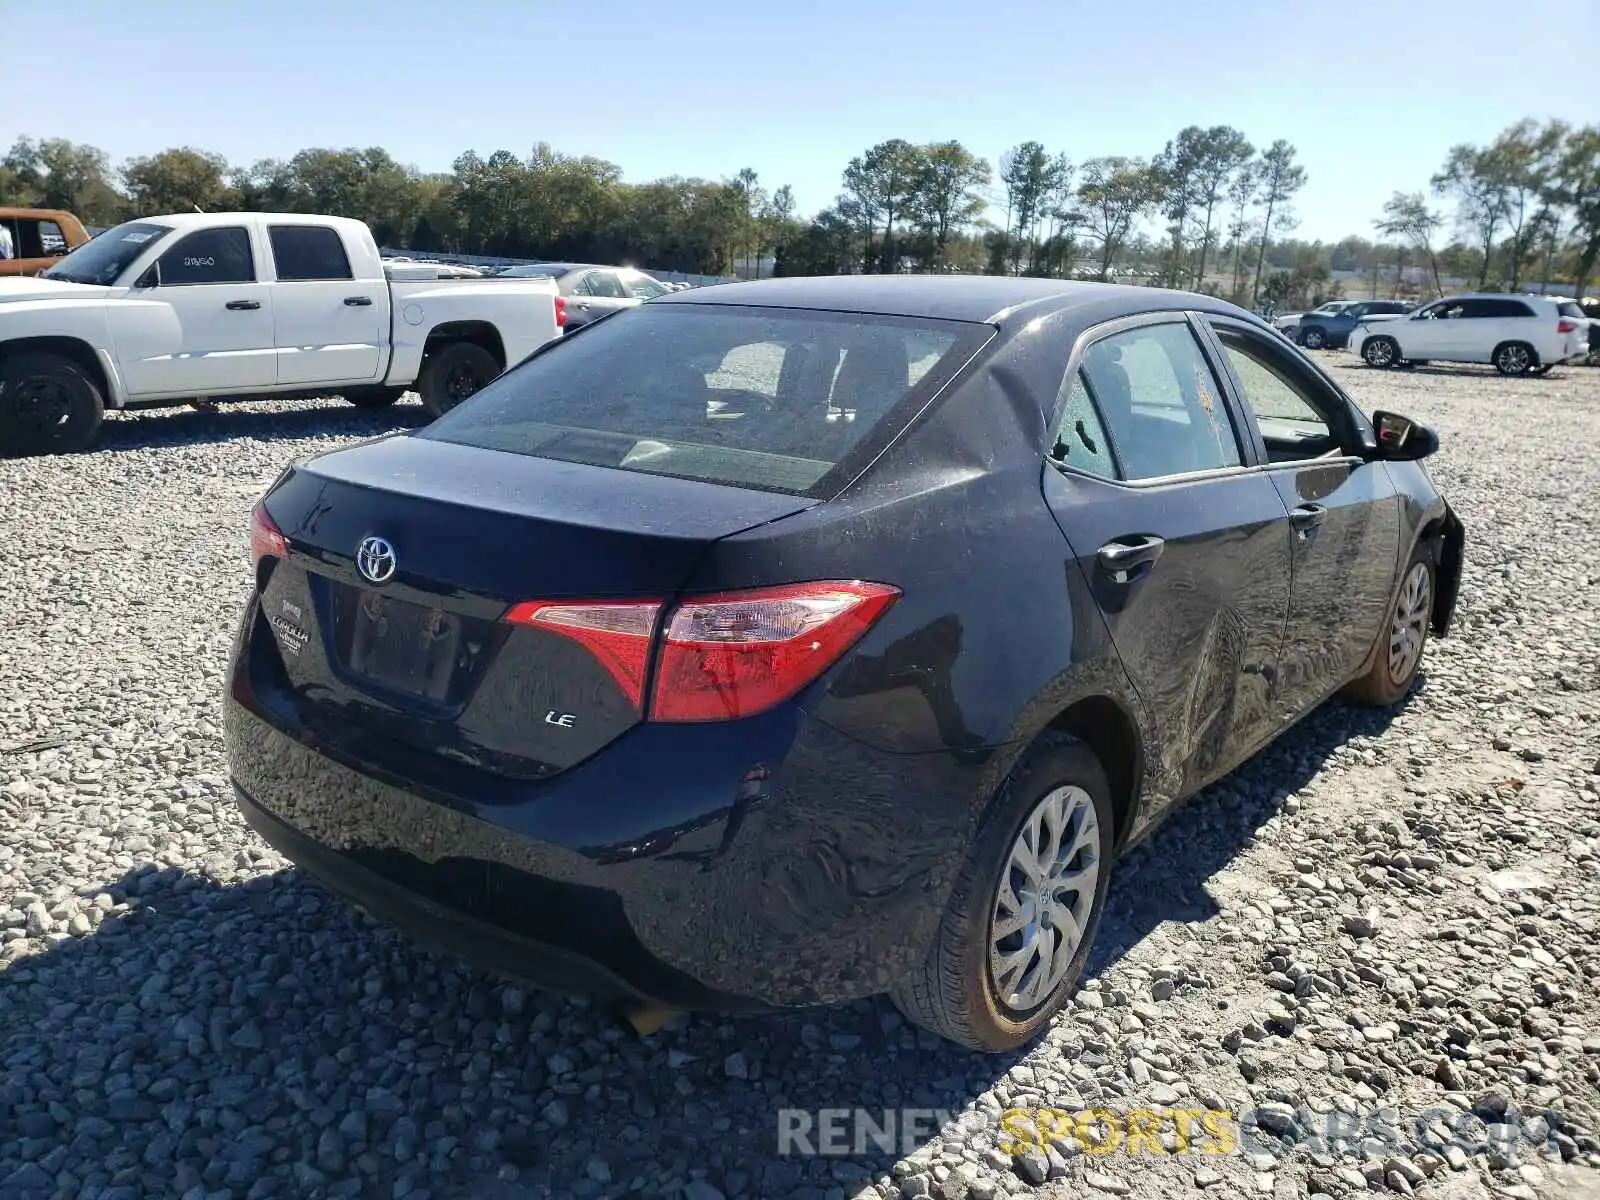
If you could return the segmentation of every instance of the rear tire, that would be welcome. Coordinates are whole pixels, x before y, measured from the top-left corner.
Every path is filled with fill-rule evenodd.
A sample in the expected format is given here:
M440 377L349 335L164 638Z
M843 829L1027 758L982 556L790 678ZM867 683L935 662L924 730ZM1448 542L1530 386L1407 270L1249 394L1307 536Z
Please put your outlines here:
M1523 342L1506 342L1496 347L1492 355L1491 360L1499 373L1504 376L1513 377L1526 375L1539 365L1537 355L1531 346Z
M1022 757L1001 788L956 882L926 959L890 992L893 1002L912 1023L968 1048L996 1053L1016 1049L1036 1036L1066 1001L1082 974L1105 904L1115 827L1110 789L1103 767L1089 748L1075 738L1048 732ZM1041 858L1050 865L1031 873L1021 865Z
M1435 585L1435 568L1429 548L1424 545L1417 548L1409 562L1390 610L1373 663L1367 672L1346 686L1343 694L1352 701L1374 707L1391 707L1409 694L1426 649Z
M99 385L85 369L69 358L46 352L23 353L0 362L0 456L28 456L79 451L92 444L103 420L104 402Z
M406 388L372 388L370 389L353 389L342 394L343 398L352 405L364 409L380 409L393 405L405 394Z
M451 342L432 353L423 364L416 384L424 407L430 417L437 418L475 393L501 373L502 368L495 356L482 347L470 342Z
M1362 357L1368 366L1378 369L1386 369L1396 365L1400 358L1400 349L1397 342L1389 336L1374 336L1367 339L1362 346Z

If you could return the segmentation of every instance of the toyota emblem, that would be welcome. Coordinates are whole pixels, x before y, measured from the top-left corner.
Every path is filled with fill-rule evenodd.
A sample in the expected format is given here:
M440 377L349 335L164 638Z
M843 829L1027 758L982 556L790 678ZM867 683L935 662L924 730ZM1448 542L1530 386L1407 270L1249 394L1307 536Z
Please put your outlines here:
M362 577L374 584L384 583L396 573L397 561L393 548L387 540L376 536L368 536L360 543L356 557L356 566Z

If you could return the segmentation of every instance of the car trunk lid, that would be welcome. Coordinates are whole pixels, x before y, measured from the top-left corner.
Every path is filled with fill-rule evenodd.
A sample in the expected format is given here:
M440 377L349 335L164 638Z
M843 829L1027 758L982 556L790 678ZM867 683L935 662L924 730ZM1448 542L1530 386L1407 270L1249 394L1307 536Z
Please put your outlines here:
M666 599L682 587L709 542L802 510L814 500L538 458L401 436L362 445L295 466L270 492L262 507L287 540L288 556L262 569L260 636L271 638L283 687L293 694L303 720L328 737L351 723L410 746L501 774L546 777L587 758L640 720L640 703L589 647L556 629L507 622L507 611L530 600Z

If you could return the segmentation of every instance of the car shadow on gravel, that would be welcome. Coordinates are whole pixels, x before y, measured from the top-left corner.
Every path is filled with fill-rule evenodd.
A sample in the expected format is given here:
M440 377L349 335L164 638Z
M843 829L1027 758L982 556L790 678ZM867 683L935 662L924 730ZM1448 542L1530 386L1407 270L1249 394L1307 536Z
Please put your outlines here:
M824 1197L880 1176L1027 1056L973 1054L911 1029L880 999L771 1017L684 1017L642 1040L586 1000L528 993L374 925L292 869L248 878L255 850L230 863L207 859L200 870L142 868L100 887L117 904L91 933L63 940L0 973L0 1194L8 1181L38 1184L69 1168L85 1195L92 1180L130 1197L230 1190L234 1197L373 1194L463 1198L622 1195L635 1185L673 1196L700 1179L717 1189L687 1195ZM1186 806L1119 862L1088 977L1102 975L1164 922L1201 923L1219 912L1206 886L1351 736L1380 734L1394 715L1332 702ZM861 1110L872 1124L863 1135L852 1114L843 1116L844 1155L807 1155L829 1110ZM784 1121L802 1137L780 1144ZM905 1120L923 1122L908 1143Z
M109 415L89 453L152 449L249 439L265 442L284 442L333 437L368 437L422 426L429 421L419 402L404 401L383 409L360 409L333 398L314 407L255 409L248 405L225 406L213 414L188 408L143 410Z

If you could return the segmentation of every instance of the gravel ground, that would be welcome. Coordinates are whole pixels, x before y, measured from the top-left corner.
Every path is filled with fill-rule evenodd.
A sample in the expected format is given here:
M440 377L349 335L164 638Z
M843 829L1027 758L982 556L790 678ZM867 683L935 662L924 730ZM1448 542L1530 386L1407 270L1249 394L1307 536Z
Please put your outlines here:
M1036 1048L1005 1060L969 1055L911 1031L885 1002L761 1019L683 1018L642 1040L585 1002L530 993L413 947L325 896L255 838L232 810L217 723L221 672L247 581L247 508L287 459L421 419L415 405L363 414L334 402L112 417L96 452L0 467L0 1197L268 1197L804 1196L1343 1195L1372 1188L1445 1197L1600 1195L1600 926L1600 371L1569 367L1543 380L1505 381L1472 368L1378 375L1337 354L1327 359L1365 406L1395 408L1437 424L1445 446L1432 470L1469 525L1468 565L1454 637L1430 648L1423 686L1388 717L1332 703L1189 806L1121 864L1086 989ZM1096 1155L1070 1136L1044 1151L1012 1144L1022 1109L1231 1109L1243 1124L1179 1140L1175 1123ZM780 1109L939 1110L907 1145L869 1139L843 1156L780 1154Z

